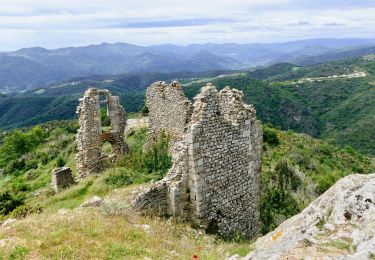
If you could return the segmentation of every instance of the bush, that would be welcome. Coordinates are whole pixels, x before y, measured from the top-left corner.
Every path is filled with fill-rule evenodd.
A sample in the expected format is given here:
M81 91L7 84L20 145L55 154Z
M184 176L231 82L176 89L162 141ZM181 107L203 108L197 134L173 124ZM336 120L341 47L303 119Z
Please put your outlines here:
M159 140L153 142L151 146L145 153L143 162L146 169L148 173L161 171L161 172L165 173L171 168L172 164L171 156L169 154L169 139L166 135L162 134Z
M29 215L32 214L36 213L40 213L42 212L42 208L39 206L34 207L29 205L22 205L14 209L11 213L11 217L18 218L16 219L24 218Z
M262 174L262 185L264 189L261 199L261 207L260 211L261 225L261 232L264 234L275 228L279 223L278 221L286 219L298 213L302 209L302 205L299 204L297 198L292 194L301 186L302 182L292 167L286 159L281 159L276 165L274 171Z
M9 192L6 191L0 194L0 215L4 215L4 216L8 214L18 207L19 206L23 204L23 200L22 200L11 195Z
M100 112L101 116L102 126L110 126L111 122L110 118L108 117L106 108L102 107L101 109L100 107Z
M0 161L0 167L10 161L16 159L25 154L28 153L45 141L46 135L43 129L39 126L25 132L19 130L15 131L8 135L4 137L2 145L0 147L0 158L2 158Z
M118 163L119 166L131 170L136 176L137 182L142 180L145 181L152 179L161 179L165 175L172 165L172 159L169 153L168 146L169 148L169 139L166 135L162 134L160 138L156 140L148 147L146 151L143 151L143 139L145 139L145 135L137 133L132 136L132 138L134 143L131 148L129 153Z
M16 159L8 162L4 170L4 173L8 174L17 172L18 171L23 170L26 165L25 160L23 159Z
M128 185L133 184L136 179L138 174L131 170L126 168L120 168L115 171L116 172L112 172L105 178L105 182L110 185L113 185L117 187L124 186Z
M263 132L263 140L266 144L267 143L272 146L278 146L280 144L280 140L279 139L276 131L270 128L266 127L264 127Z
M329 172L331 173L324 173L314 176L313 178L317 185L316 190L318 194L322 194L323 193L336 183L342 176L340 174Z
M58 156L60 157L57 157L56 161L56 165L57 167L61 167L65 166L66 162L66 161L62 156Z

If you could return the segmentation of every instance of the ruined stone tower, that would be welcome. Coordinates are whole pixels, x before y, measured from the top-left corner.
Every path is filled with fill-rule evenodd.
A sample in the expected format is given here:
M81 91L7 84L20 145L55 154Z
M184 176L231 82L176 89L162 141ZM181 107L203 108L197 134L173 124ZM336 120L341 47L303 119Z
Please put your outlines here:
M108 90L98 90L94 88L89 88L81 99L77 109L77 113L79 117L79 123L80 127L77 134L76 139L78 152L77 157L77 166L79 178L83 178L89 175L97 174L104 168L106 157L102 151L103 142L108 141L112 146L112 152L115 159L121 156L127 151L127 147L124 141L124 132L126 125L126 114L122 106L120 105L119 98L110 94ZM107 114L111 121L110 130L107 132L103 132L100 111L100 95L104 95L107 108Z
M151 85L146 91L147 105L149 112L149 116L148 143L152 142L155 139L159 138L161 133L163 132L169 136L172 142L181 141L187 129L191 117L192 109L192 104L185 96L178 82L175 81L170 84L166 84L160 81Z
M145 213L149 212L161 215L170 215L195 222L204 228L213 230L224 236L240 233L247 237L252 237L258 233L259 227L259 212L262 136L262 130L253 107L242 103L242 92L228 87L219 92L213 85L209 84L201 89L201 93L195 97L192 115L180 142L175 143L173 150L173 165L166 177L162 180L145 188L134 194L132 205L134 209ZM177 104L166 104L165 110L169 110ZM158 121L151 121L149 126L156 129L159 125L150 125ZM151 114L154 106L149 106ZM184 109L180 104L178 110Z

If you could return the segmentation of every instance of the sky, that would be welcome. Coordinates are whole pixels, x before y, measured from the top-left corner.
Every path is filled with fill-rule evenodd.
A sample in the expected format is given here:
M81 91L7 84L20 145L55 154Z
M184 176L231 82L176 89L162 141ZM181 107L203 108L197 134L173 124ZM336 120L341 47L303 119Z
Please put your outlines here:
M48 49L71 46L83 46L91 44L122 42L144 45L166 44L167 43L183 45L194 43L222 43L231 42L242 43L265 42L280 42L311 38L375 38L375 0L187 0L26 0L0 0L0 51L8 51L26 47L40 46Z

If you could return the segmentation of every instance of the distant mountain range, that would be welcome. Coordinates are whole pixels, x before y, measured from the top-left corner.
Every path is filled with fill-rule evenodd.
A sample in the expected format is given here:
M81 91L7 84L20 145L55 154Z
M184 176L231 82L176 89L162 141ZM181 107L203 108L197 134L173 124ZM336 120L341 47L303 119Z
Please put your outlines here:
M220 44L194 44L186 46L168 45L161 45L144 47L125 43L121 43L93 45L82 47L73 47L50 50L38 47L22 49L12 52L0 52L0 93L33 89L44 85L79 77L85 77L95 75L110 75L133 72L140 73L157 72L166 73L183 71L194 72L213 70L245 69L256 66L266 66L281 62L289 62L300 65L313 64L345 58L354 57L375 53L375 39L313 39L282 43L262 44L258 43L250 44L238 44L234 43Z

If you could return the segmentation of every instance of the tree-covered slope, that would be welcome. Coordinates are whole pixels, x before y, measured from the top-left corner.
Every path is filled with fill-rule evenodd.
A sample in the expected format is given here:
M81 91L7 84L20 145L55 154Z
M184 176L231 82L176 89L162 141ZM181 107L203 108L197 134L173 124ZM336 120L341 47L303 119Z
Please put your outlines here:
M48 86L13 96L0 96L0 128L7 129L14 127L26 126L53 120L69 119L74 118L78 99L88 87L93 86L101 88L108 88L114 94L120 96L120 100L127 111L132 112L140 111L144 104L144 91L153 82L159 80L171 81L178 80L184 85L184 90L189 98L193 98L206 82L211 82L219 88L230 86L244 91L244 102L254 105L261 120L272 124L286 130L291 129L295 131L307 133L315 137L324 138L343 147L349 145L369 154L375 155L375 130L372 126L375 112L374 96L375 78L375 62L370 59L350 59L304 67L287 63L279 64L246 72L232 71L216 71L197 73L182 72L174 73L166 73L124 74L116 76L96 76L88 79L83 78Z
M375 111L375 62L361 59L351 59L338 62L327 63L306 67L293 66L289 64L276 65L250 72L246 75L241 75L210 80L217 87L222 88L228 85L243 90L245 102L254 104L259 118L264 122L269 122L283 129L292 129L299 132L304 132L316 137L324 138L342 146L348 145L367 153L375 155L375 128L373 127ZM186 94L191 98L197 94L203 83L198 84L190 84L185 89ZM353 76L357 72L365 73L358 76Z

